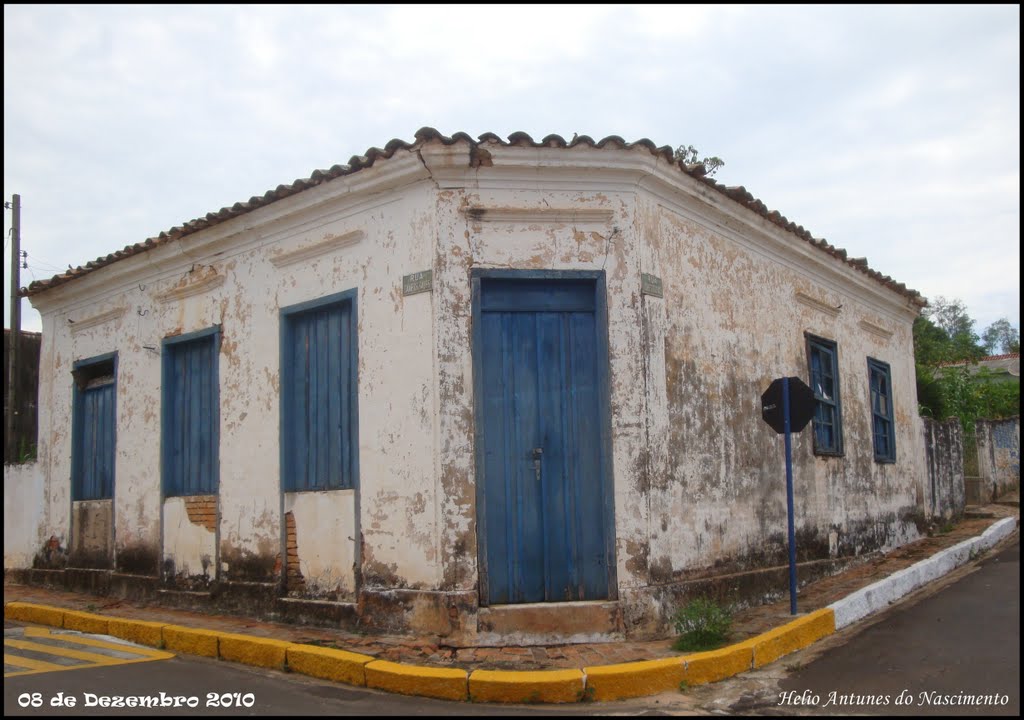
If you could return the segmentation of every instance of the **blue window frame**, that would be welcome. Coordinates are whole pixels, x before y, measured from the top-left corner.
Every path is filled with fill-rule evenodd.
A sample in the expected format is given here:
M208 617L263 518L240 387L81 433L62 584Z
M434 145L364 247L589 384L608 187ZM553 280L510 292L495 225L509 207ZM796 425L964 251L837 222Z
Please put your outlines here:
M836 342L807 334L807 350L810 375L810 385L814 392L817 402L813 420L814 436L814 453L822 455L843 455L843 447L840 391L839 384L837 347Z
M162 435L162 476L165 496L184 496L216 494L219 480L219 391L218 362L220 339L220 326L216 326L196 332L163 339Z
M357 329L356 290L349 291L281 309L281 466L282 488L287 492L356 488L358 481Z
M117 357L116 352L74 362L72 373L74 379L73 400L72 456L72 499L76 501L85 500L108 499L113 498L116 436L116 379Z
M893 463L896 459L890 366L886 363L869 357L868 361L874 455L876 462Z

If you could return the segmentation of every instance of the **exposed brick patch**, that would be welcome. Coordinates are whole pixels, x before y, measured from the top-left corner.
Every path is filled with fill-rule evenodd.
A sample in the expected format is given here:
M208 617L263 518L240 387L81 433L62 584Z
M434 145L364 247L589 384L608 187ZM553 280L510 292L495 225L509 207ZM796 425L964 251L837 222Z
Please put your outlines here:
M285 516L286 524L286 551L287 555L286 562L287 576L286 580L288 591L302 591L305 587L305 582L300 570L297 540L297 530L293 512L287 512Z
M212 532L216 532L217 524L217 495L197 495L183 498L188 518L191 523L202 526Z

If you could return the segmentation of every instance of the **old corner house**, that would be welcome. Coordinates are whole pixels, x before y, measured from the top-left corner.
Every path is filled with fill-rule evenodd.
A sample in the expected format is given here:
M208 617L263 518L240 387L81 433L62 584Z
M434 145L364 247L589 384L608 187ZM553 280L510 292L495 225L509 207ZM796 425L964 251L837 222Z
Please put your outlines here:
M780 440L760 418L760 395L774 377L801 375L817 392L816 419L794 446L800 579L913 538L929 495L917 408L911 327L924 299L767 208L742 188L723 187L647 140L509 136L445 136L425 127L410 144L400 140L42 282L25 290L43 317L38 508L27 502L25 530L36 553L4 563L35 579L108 592L245 608L273 616L440 635L452 644L651 635L662 631L680 598L709 591L752 602L784 592L786 505Z

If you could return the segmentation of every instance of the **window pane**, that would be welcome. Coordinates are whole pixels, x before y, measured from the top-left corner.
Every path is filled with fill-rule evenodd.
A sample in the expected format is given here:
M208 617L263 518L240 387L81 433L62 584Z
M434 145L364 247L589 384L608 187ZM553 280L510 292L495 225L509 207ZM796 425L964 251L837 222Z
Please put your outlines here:
M811 385L817 401L814 419L815 452L831 454L840 454L842 450L841 435L838 375L836 346L834 342L808 336L808 354Z

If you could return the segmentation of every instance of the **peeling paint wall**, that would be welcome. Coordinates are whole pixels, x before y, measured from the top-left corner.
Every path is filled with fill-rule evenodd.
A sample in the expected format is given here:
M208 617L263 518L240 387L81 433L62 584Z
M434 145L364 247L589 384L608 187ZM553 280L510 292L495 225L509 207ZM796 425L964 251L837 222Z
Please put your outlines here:
M38 462L4 465L4 568L25 568L32 567L35 556L39 551L43 539L41 535L43 520L44 478Z
M432 267L433 190L416 155L409 152L350 180L343 178L208 231L97 271L94 277L34 299L45 319L42 363L40 463L46 478L44 533L66 544L71 532L71 366L78 359L118 351L116 454L113 510L118 570L152 576L167 570L171 586L192 587L185 580L210 575L221 581L279 582L283 561L282 504L295 511L307 589L314 597L353 596L357 532L362 529L364 576L368 584L434 587L438 581L433 455L434 381L430 353L433 322L429 295L402 297L402 276ZM336 494L327 509L298 495L285 501L280 490L279 416L280 308L357 288L360 489ZM162 497L160 476L161 340L220 325L219 521L214 534L205 523L190 521L185 499ZM356 192L365 185L381 188L371 192Z
M761 420L760 396L772 379L784 375L808 376L805 332L837 341L846 454L837 458L813 455L810 429L795 440L796 519L801 560L847 557L899 545L917 536L916 516L923 497L923 449L917 419L911 327L917 309L892 292L887 299L855 277L838 286L821 271L802 267L800 253L815 254L762 222L757 230L770 238L753 237L736 219L698 200L685 203L612 182L598 190L577 189L600 181L575 175L576 189L564 175L532 181L520 175L503 182L502 168L518 150L494 147L473 178L441 185L436 266L440 411L440 475L443 486L446 587L470 589L477 555L473 547L474 498L469 273L471 268L605 270L608 302L617 576L620 591L631 605L652 602L648 589L698 578L785 563L786 506L782 440ZM872 454L867 357L890 363L892 372L897 458L894 464L876 463ZM664 298L641 292L642 272L661 278ZM670 609L652 606L632 614L642 624ZM837 274L854 274L834 259L825 258ZM596 164L586 151L577 149L573 161ZM592 212L573 218L569 207Z
M1020 416L999 420L979 420L976 425L976 432L978 447L979 474L986 485L983 489L985 495L994 500L1010 491L1019 489L1020 479Z
M355 490L336 490L334 491L285 493L286 526L287 568L289 576L288 589L306 598L351 601L355 599Z
M802 550L812 557L854 554L901 545L917 532L909 522L921 494L921 443L916 424L917 411L911 336L912 312L884 307L867 293L826 283L763 240L741 236L714 212L696 213L647 200L639 213L640 242L649 249L649 269L663 279L668 410L668 482L652 482L651 507L658 511L651 519L650 582L683 578L688 571L768 565L784 562L786 522L785 480L781 439L760 419L760 396L774 378L792 374L809 380L805 332L837 342L844 456L828 457L813 454L811 427L795 438L793 455L797 530L805 535ZM897 463L885 464L873 461L867 357L891 364Z
M923 438L918 424L911 330L916 310L908 300L654 158L645 148L533 148L431 142L224 223L106 267L34 298L43 316L40 459L46 481L41 537L70 538L71 366L76 359L118 351L116 476L113 511L116 562L126 573L161 564L172 586L192 577L265 583L295 598L353 601L367 627L424 630L459 639L475 635L479 572L476 514L471 275L473 268L603 271L607 299L611 478L616 586L627 632L653 627L669 613L664 588L785 562L786 511L782 441L760 418L760 396L772 379L786 374L807 378L806 332L837 342L845 454L838 458L813 455L809 428L794 445L798 541L801 560L842 558L899 545L916 535L915 515L927 500ZM359 478L353 490L282 493L280 478L280 310L353 288L357 290ZM182 498L163 499L160 484L161 341L219 324L220 467L215 528ZM872 456L867 357L891 365L896 433L896 463L877 463ZM432 270L431 291L403 295L403 275ZM661 280L662 293L642 289L644 273Z
M959 420L955 418L944 421L937 421L930 418L921 418L925 444L928 482L926 507L933 518L954 519L962 516L965 508L964 439L962 430Z
M177 587L199 590L208 588L216 574L217 496L172 497L165 499L163 505L163 535L161 573L165 581Z
M113 517L113 502L109 500L92 500L88 501L77 501L72 504L72 518L71 523L72 533L70 548L69 566L77 568L100 569L108 569L112 566L114 524Z

